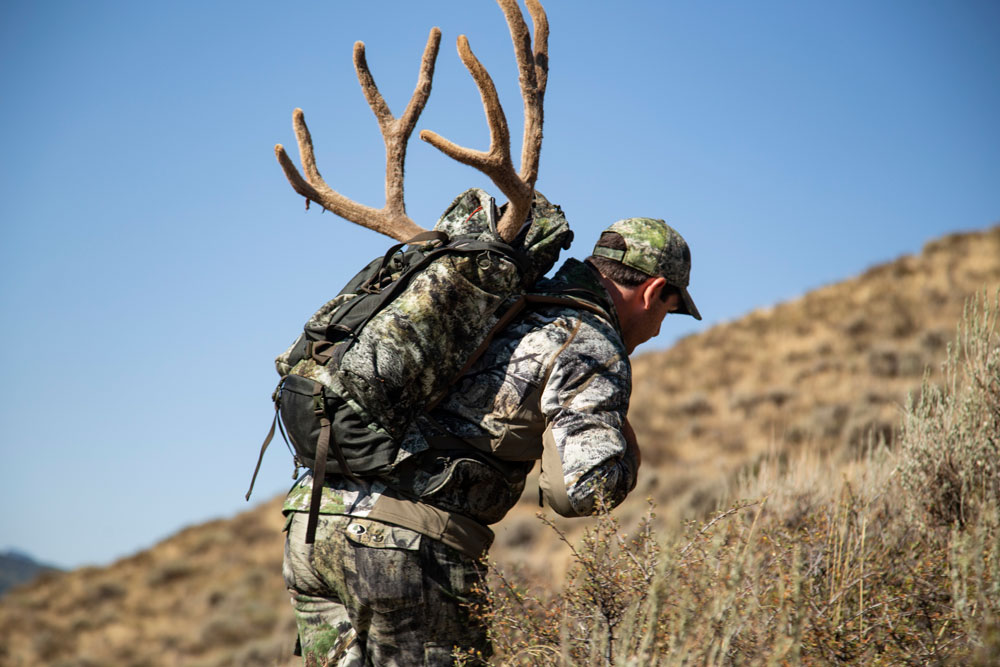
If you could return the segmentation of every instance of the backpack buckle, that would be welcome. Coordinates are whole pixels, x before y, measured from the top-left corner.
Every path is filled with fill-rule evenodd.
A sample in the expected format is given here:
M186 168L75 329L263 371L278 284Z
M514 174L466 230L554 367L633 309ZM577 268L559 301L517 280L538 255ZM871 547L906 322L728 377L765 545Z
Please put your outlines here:
M483 271L487 271L491 269L493 263L492 259L490 255L487 251L483 251L477 256L476 261L478 268Z

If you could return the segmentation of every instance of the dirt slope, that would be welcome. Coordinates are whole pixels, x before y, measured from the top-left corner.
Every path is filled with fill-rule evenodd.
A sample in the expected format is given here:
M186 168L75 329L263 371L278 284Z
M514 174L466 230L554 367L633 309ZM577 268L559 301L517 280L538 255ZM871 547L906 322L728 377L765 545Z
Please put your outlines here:
M759 311L685 339L669 350L642 355L634 363L635 386L631 414L645 457L637 492L618 512L626 519L642 512L646 495L655 498L664 527L713 509L736 474L766 453L809 447L839 456L859 450L873 432L891 441L908 393L918 389L925 366L934 371L944 356L967 297L985 287L992 295L1000 286L1000 226L981 232L954 235L929 243L920 255L903 257L844 282L818 289L795 301ZM191 527L148 550L105 567L46 574L30 585L9 591L0 601L0 665L288 665L295 627L280 576L281 550L280 498L233 518ZM537 498L530 487L518 507L499 527L494 557L539 571L554 569L557 576L569 550L536 520ZM560 522L576 535L588 522Z
M852 454L867 443L872 433L891 441L908 394L919 390L925 368L936 375L951 343L967 297L986 288L993 295L1000 286L1000 226L981 233L952 235L927 244L920 255L909 256L872 268L861 276L811 292L798 300L753 312L738 320L684 340L665 352L643 356L635 362L634 398L630 414L654 473L644 479L662 502L686 498L700 508L706 480L730 473L770 449L781 451L801 447Z

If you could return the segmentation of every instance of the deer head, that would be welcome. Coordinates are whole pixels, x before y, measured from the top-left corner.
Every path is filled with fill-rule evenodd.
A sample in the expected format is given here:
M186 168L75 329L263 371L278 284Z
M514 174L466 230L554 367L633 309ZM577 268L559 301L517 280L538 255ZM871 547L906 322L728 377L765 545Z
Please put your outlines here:
M539 0L525 0L534 26L534 44L516 0L497 0L507 20L518 65L525 120L520 173L513 167L508 124L491 77L473 53L465 36L459 36L457 43L459 56L479 88L490 133L490 148L485 152L459 146L428 130L421 131L420 137L450 157L483 172L507 196L509 203L498 224L498 233L508 242L512 240L528 217L537 178L542 139L543 103L548 67L548 22ZM407 240L425 230L406 215L404 199L404 167L407 143L430 94L435 62L441 38L440 29L432 28L422 57L417 86L402 116L398 119L393 116L377 87L366 62L364 43L356 42L354 48L354 63L362 90L379 124L386 150L386 202L383 208L377 209L354 202L329 187L322 178L317 167L310 134L301 108L293 111L293 123L305 178L301 175L281 144L275 146L276 156L294 190L305 198L348 220L401 241Z

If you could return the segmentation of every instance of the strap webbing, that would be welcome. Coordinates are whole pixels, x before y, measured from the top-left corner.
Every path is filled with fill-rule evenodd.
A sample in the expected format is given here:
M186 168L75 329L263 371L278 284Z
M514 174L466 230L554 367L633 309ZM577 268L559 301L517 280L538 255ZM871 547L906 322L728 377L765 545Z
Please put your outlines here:
M590 311L605 318L609 318L609 315L605 309L597 305L576 297L533 294L525 294L525 299L528 304L533 304L556 305Z
M416 263L407 269L403 276L391 283L384 293L380 307L372 310L363 320L352 327L355 332L361 331L381 310L384 305L392 302L409 284L409 279L441 256L447 254L471 254L486 251L492 251L514 257L503 250L506 246L497 243L463 240L432 250L425 255ZM425 232L414 237L410 241L416 242L426 235L443 235L443 232ZM351 336L346 348L341 348L343 355L357 340L357 336ZM392 254L388 252L383 262L387 261Z
M554 305L591 311L604 318L609 318L604 309L596 305L575 297L543 295L529 293L518 298L503 314L486 335L482 342L470 356L460 371L456 373L439 394L430 400L424 409L425 412L431 412L448 392L485 352L497 333L505 329L529 304Z
M320 419L321 427L317 443L315 462L313 470L312 489L305 541L306 545L314 543L320 505L325 478L325 470L330 438L331 424L324 414Z
M326 413L323 386L320 382L314 382L313 394L314 400L314 411L320 423L320 431L318 436L313 470L312 488L305 541L308 545L314 543L323 488L325 482L326 464L330 450L332 425ZM341 449L337 443L333 442L332 450L340 468L340 474L354 481L359 481L348 465Z
M599 246L594 248L592 254L596 256L604 257L621 263L625 256L626 250L609 248Z
M367 289L374 280L380 276L382 272L389 264L393 256L404 246L436 240L443 244L447 244L450 239L446 233L434 230L419 233L408 240L401 242L390 247L385 254L380 264L379 269L372 274L372 276L362 289Z
M424 409L425 412L430 412L444 397L448 392L484 353L497 333L502 330L523 310L526 303L525 297L521 296L508 308L491 329L477 348L470 356L464 365L451 379L437 397L432 398Z
M268 433L262 444L259 455L248 491L245 496L247 501L249 501L262 461L265 452L275 433L276 426L278 423L279 411L278 403L275 401L275 415Z

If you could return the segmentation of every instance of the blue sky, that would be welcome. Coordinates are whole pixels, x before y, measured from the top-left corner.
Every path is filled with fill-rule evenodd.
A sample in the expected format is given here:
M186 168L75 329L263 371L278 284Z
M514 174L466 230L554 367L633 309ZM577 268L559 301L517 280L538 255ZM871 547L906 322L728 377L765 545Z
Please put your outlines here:
M13 2L0 5L0 127L5 155L0 167L0 351L5 378L0 391L0 547L15 547L56 565L103 564L146 547L187 525L239 511L259 444L270 423L273 358L293 340L305 319L365 262L385 249L387 240L314 208L307 213L272 156L275 142L294 147L291 109L304 108L326 182L359 202L381 207L384 157L376 123L358 87L350 59L354 40L365 40L374 76L394 112L400 114L415 84L418 62L431 25L444 30L433 91L419 126L480 149L489 141L477 91L454 51L455 38L463 32L496 81L516 139L520 137L521 108L511 44L498 6L488 0L297 3L294 10L275 2ZM552 30L545 133L538 188L565 209L578 238L569 255L584 257L600 230L616 219L640 215L664 218L684 234L693 249L692 293L706 319L668 318L660 337L639 350L661 349L682 336L851 276L952 231L984 228L1000 220L1000 4L991 1L851 0L844 2L601 2L546 0ZM414 138L408 155L407 202L411 218L428 227L456 194L473 185L499 194L488 181ZM254 501L270 498L290 485L290 458L279 443L265 460Z

